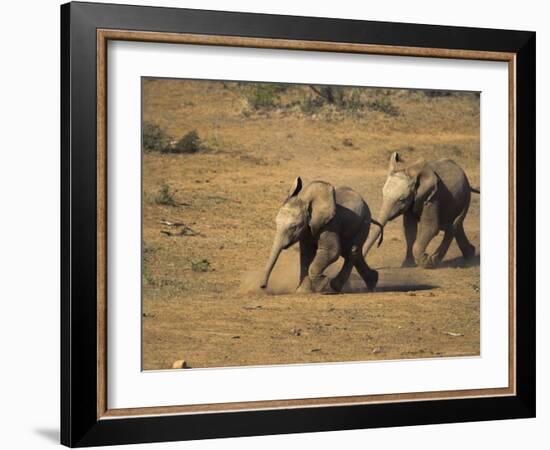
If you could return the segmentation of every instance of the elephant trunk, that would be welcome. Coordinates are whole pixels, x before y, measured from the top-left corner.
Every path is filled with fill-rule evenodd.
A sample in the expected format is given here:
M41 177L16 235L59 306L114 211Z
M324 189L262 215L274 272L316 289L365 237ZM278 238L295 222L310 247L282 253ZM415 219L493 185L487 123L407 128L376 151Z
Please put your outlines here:
M278 236L274 241L268 262L266 266L262 280L260 286L263 289L267 287L268 281L271 273L274 267L283 248L282 241Z
M371 225L371 231L368 236L367 240L364 246L363 254L365 258L373 245L378 239L383 231L383 229L388 221L392 210L392 205L388 205L383 202L378 219L380 226L377 226L374 231Z

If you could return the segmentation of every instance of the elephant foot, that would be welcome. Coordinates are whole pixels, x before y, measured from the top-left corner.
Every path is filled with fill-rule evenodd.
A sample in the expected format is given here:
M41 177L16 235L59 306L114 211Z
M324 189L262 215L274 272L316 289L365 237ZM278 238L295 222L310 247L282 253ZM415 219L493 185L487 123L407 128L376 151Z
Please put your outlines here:
M332 294L338 293L341 291L334 287L329 277L323 276L319 276L312 280L308 277L304 278L300 286L297 288L296 293L301 294L309 294L313 293Z
M310 278L306 276L298 288L297 287L296 293L301 294L308 294L313 293L313 289L312 284Z
M401 267L402 268L413 268L417 266L417 265L415 261L413 258L407 258L402 262Z
M343 288L344 284L341 280L337 278L333 278L330 282L330 286L334 292L341 292Z
M476 248L472 245L470 245L464 253L463 251L463 255L466 260L472 260L475 255Z
M378 272L376 270L372 270L372 271L367 282L367 288L368 292L373 292L375 289L378 282L379 276Z
M429 256L427 254L423 254L421 257L417 258L416 257L416 261L417 265L424 269L432 269L436 268L439 264L440 261L439 258L433 255Z
M331 285L330 278L322 275L318 277L317 277L313 280L312 281L313 290L316 292L321 293L334 293L335 291L332 287Z

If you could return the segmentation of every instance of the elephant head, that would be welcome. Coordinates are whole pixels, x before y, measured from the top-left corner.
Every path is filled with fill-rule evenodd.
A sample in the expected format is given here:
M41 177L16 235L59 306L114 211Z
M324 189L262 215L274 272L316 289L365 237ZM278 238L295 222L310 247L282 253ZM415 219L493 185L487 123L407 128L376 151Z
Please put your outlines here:
M316 180L303 189L301 177L297 177L294 182L285 201L279 211L276 218L276 232L270 256L261 283L261 288L266 288L271 273L282 250L287 249L309 233L315 240L322 229L336 214L335 192L332 185Z
M388 175L382 191L383 197L378 219L382 226L404 213L406 211L412 209L417 216L421 214L424 203L430 201L437 191L438 181L438 177L432 168L424 159L420 159L413 163L408 165L403 160L397 152L393 152L390 157ZM370 249L380 233L380 228L375 232L370 234L365 246L364 254L366 255Z

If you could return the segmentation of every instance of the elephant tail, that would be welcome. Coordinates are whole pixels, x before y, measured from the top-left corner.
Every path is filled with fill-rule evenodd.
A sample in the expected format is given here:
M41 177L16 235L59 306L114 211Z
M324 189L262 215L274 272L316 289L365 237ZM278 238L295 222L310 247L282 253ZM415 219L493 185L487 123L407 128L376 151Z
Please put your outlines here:
M372 223L380 227L380 235L377 246L379 248L383 241L384 227L383 225L374 219L371 219L371 223Z
M480 190L472 187L470 187L471 192L473 192L479 194L480 194Z

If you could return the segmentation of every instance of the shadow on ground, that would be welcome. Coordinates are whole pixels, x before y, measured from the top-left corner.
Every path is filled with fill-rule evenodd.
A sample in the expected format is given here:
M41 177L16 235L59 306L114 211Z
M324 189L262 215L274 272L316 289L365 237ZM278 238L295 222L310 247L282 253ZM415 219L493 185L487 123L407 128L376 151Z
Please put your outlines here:
M462 257L457 257L450 259L442 261L440 265L441 268L463 268L476 267L480 266L480 255L478 254L473 257L467 260Z
M399 285L387 284L379 286L375 289L375 292L403 292L420 291L431 290L439 286L427 284L405 284Z
M395 270L389 270L380 275L380 279L374 293L397 292L406 292L431 290L440 287L437 285L429 283L423 280L423 275L416 269L399 269ZM356 274L352 273L350 277L348 285L344 288L344 293L349 294L368 292L363 280Z

